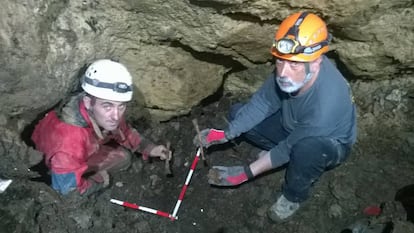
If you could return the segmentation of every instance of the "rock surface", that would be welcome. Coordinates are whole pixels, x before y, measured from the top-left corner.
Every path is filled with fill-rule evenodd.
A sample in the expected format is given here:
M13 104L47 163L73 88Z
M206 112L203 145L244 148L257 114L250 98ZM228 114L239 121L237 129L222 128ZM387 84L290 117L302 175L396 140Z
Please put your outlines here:
M362 0L328 1L316 2L308 0L294 1L276 1L256 0L252 1L230 0L155 1L144 0L139 2L126 0L113 2L108 0L60 1L51 0L27 1L17 1L5 0L0 11L0 51L3 55L0 59L1 101L2 107L1 112L8 118L24 118L33 121L36 115L52 107L71 92L78 90L79 76L87 64L98 58L113 58L125 63L133 73L137 91L136 100L153 120L166 120L172 117L189 113L190 109L204 99L218 91L225 77L270 61L269 49L275 29L280 21L292 12L307 9L320 15L326 20L333 37L332 50L341 66L349 72L350 78L389 79L400 73L412 73L414 48L413 3L409 0L390 1L382 0L366 1Z
M0 9L0 105L0 177L14 180L0 198L0 232L207 232L338 232L353 223L368 220L360 214L364 207L375 204L388 203L395 207L394 196L397 190L412 183L414 162L411 155L414 147L414 75L414 49L413 2L409 0L388 1L384 0L282 1L254 0L192 0L180 1L144 0L140 1L124 0L112 1L4 0ZM272 203L283 179L283 172L275 172L235 189L214 189L206 184L207 169L199 165L180 212L180 221L172 223L145 213L124 209L107 203L113 197L168 211L174 203L192 160L192 139L194 131L190 118L200 118L200 127L223 127L227 109L230 104L245 99L259 87L268 73L273 69L269 48L273 39L273 33L282 19L291 13L305 9L315 12L325 19L333 36L330 56L350 81L358 108L358 141L351 158L341 167L322 179L315 189L312 198L292 222L282 225L271 224L266 217L266 210ZM129 171L113 177L114 184L102 194L85 201L61 198L48 185L47 174L44 168L33 167L42 157L33 149L29 138L34 124L48 110L74 92L79 91L79 78L87 64L99 58L113 58L125 63L134 76L135 96L128 109L128 118L146 135L151 135L155 141L170 139L175 150L174 167L175 179L165 179L160 163L144 163L137 159ZM234 150L228 148L208 152L209 164L249 162L252 149L243 144ZM393 221L394 232L413 232L413 224L404 218L404 210L397 208L369 221L379 227Z

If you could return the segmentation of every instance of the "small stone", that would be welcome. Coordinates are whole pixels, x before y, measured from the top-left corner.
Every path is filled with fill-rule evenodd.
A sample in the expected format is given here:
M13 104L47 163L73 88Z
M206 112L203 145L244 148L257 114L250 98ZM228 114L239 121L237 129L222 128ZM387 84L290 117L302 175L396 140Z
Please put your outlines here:
M334 218L338 218L342 217L342 207L337 204L334 204L330 206L329 211L329 216Z

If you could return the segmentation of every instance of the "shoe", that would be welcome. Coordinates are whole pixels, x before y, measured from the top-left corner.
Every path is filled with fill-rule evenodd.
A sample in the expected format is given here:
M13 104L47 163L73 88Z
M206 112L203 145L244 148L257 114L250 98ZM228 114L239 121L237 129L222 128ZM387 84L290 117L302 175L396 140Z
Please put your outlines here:
M268 217L272 220L276 222L282 222L286 221L299 209L300 205L300 204L296 202L292 202L286 199L284 195L283 194L278 198L277 202L272 205L268 211Z

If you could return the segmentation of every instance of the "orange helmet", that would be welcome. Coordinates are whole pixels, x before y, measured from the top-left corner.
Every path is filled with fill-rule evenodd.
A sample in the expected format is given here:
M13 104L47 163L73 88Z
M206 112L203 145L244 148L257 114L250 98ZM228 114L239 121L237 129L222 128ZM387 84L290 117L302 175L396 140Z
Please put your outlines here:
M305 62L309 62L315 60L324 53L328 51L328 44L331 37L327 30L326 24L321 18L314 14L305 12L300 12L288 16L281 24L275 35L275 39L271 49L272 56L279 58L292 61Z

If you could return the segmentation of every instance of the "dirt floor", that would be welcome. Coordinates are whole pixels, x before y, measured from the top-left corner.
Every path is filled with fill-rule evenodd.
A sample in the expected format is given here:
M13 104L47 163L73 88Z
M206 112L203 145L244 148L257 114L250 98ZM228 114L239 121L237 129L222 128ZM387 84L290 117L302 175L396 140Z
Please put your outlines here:
M390 127L367 127L363 130L351 156L345 164L324 174L314 186L311 198L302 205L299 212L288 222L281 224L272 223L266 215L267 209L275 202L284 177L284 169L272 171L238 187L232 188L219 188L210 186L207 182L208 169L213 165L239 165L254 161L258 150L244 142L234 142L205 150L206 161L200 160L196 167L175 221L146 212L120 206L109 202L112 198L167 212L172 213L195 156L196 148L192 143L195 132L192 120L196 118L201 129L208 127L223 128L226 123L224 119L228 108L235 100L225 96L217 102L196 109L188 116L180 117L164 123L156 124L143 121L134 123L143 135L150 135L154 141L164 143L170 141L175 154L172 165L173 177L166 176L164 161L142 161L138 154L129 170L113 175L110 188L94 196L83 200L76 197L61 198L47 185L48 181L43 178L39 181L20 179L14 180L11 186L0 197L0 232L71 233L133 232L142 233L156 232L161 233L260 233L264 232L283 233L287 232L328 233L363 232L367 233L400 232L414 232L411 223L406 221L408 205L403 206L400 201L395 201L396 192L404 187L413 184L414 170L414 158L409 147L398 129ZM370 206L382 207L382 215L375 217L369 217L364 214L364 209ZM403 196L399 199L409 200L408 196Z

